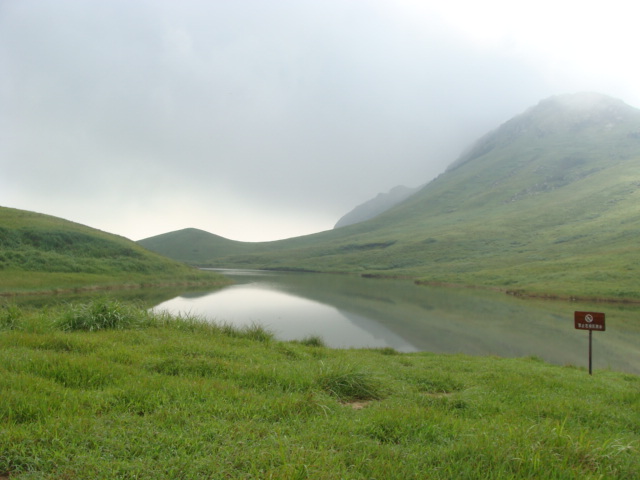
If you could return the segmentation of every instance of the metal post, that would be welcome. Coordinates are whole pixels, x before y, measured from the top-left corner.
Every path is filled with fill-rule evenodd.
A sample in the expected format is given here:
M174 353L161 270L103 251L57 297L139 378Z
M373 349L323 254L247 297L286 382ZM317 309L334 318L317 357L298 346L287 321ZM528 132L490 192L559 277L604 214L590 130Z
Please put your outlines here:
M589 330L589 374L592 375L592 330Z

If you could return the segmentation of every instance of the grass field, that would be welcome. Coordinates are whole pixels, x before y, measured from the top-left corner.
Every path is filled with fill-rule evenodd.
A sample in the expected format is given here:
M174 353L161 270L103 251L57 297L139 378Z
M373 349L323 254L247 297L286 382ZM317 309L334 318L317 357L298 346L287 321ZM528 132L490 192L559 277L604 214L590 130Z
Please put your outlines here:
M299 479L522 478L561 479L640 478L640 376L597 370L590 377L584 369L549 365L535 358L512 359L427 354L400 354L392 350L330 350L316 337L299 342L278 342L260 326L241 329L204 323L196 318L174 318L164 314L151 314L141 307L104 298L93 302L34 309L4 303L0 312L0 475L13 479Z

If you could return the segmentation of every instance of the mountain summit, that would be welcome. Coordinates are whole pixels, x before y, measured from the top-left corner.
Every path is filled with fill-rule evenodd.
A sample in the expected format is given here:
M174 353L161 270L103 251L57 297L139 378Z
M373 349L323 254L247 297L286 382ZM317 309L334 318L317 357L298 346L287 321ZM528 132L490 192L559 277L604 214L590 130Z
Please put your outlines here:
M605 135L619 125L625 125L629 122L637 122L640 118L640 111L615 98L596 93L578 93L554 96L541 101L535 106L508 121L495 130L482 137L466 152L447 169L452 170L467 162L486 154L498 147L519 139L541 140L545 137L571 135ZM629 134L640 136L640 130Z

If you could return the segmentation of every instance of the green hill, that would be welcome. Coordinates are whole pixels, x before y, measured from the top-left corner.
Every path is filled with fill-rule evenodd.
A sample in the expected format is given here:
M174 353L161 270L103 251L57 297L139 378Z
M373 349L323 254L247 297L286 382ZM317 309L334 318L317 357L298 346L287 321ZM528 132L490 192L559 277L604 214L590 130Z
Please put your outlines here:
M403 203L370 220L331 231L277 242L238 245L238 251L213 248L188 260L195 264L231 267L249 267L355 272L367 275L410 276L426 282L478 285L531 294L628 299L640 299L640 251L637 240L640 229L640 111L614 99L596 94L577 94L548 98L483 137L445 172ZM180 244L180 237L172 237L173 244ZM177 259L170 248L163 252ZM149 246L150 239L140 243Z
M0 207L0 294L34 291L55 291L93 287L194 282L217 282L223 279L213 274L205 273L147 250L128 239L55 217L11 208Z
M230 240L223 237L194 228L180 230L163 234L139 241L139 244L150 250L183 262L197 264L204 258L210 258L221 255L236 254L246 250L251 251L252 247L249 243Z

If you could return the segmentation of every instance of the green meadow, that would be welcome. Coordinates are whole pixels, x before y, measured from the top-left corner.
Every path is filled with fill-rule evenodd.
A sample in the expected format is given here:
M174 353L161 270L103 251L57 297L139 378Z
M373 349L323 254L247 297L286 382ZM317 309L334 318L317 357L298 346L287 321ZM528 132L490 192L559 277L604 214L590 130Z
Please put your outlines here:
M391 349L367 350L331 350L316 336L297 342L277 342L269 332L257 326L242 329L204 322L194 317L175 317L104 297L93 301L32 309L5 302L0 312L0 477L14 479L412 479L538 478L543 479L635 479L640 477L640 376L596 369L592 377L582 368L549 365L536 358L511 359L422 353L401 354Z

